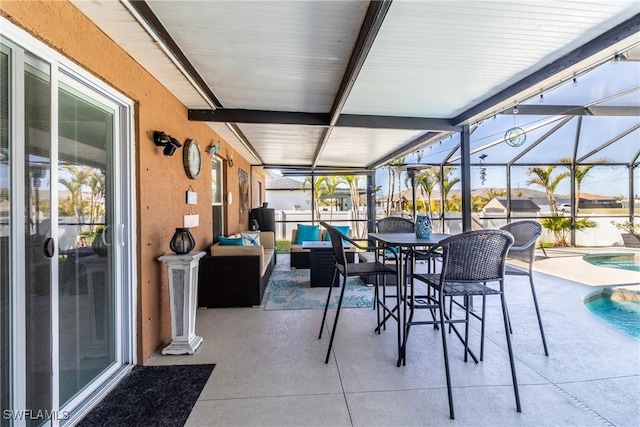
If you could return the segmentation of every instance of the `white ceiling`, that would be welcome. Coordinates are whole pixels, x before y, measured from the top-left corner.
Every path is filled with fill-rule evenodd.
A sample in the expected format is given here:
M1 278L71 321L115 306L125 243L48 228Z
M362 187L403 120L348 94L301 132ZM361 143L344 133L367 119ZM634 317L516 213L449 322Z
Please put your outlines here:
M305 1L194 1L150 0L145 2L77 0L74 4L194 112L192 119L204 120L252 164L309 169L371 169L438 139L441 135L510 107L640 42L640 1L414 1L398 0L378 2L309 0Z

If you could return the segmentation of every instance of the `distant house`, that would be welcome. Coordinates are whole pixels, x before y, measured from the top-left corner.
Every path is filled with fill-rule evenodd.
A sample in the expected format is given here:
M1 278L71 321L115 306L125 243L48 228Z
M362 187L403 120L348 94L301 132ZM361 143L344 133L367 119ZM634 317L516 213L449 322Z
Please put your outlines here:
M579 208L584 209L611 208L622 208L623 206L621 202L615 198L610 196L596 195L598 194L581 193L579 201Z
M302 181L286 177L273 177L266 180L265 190L266 202L268 202L268 207L278 210L312 210L312 191L308 188L304 190ZM345 184L341 184L334 192L331 198L326 194L322 195L322 199L333 206L333 211L345 211L350 210L352 206L350 190ZM366 194L366 190L363 188L358 190L360 195ZM321 206L319 210L330 210L329 206Z
M390 210L397 213L407 209L408 204L412 199L412 189L406 189L400 193L394 193L392 198L391 195L386 195L381 197L377 197L376 200L377 207L384 212L386 212L390 205ZM416 192L416 197L418 200L420 199L419 192Z
M586 193L580 193L578 209L599 209L622 208L623 205L622 201L610 196ZM571 199L570 195L557 195L556 200L559 210L563 210L562 207L566 208L571 206Z
M511 189L512 199L512 210L514 201L523 200L529 200L533 202L532 205L527 202L517 203L514 204L521 204L524 213L538 212L541 210L548 210L548 203L545 192L527 188L515 187ZM394 193L392 202L388 194L387 195L377 199L378 205L384 209L391 203L393 210L399 210L406 209L409 203L411 203L413 193L411 188L407 188L400 193ZM486 188L483 187L471 189L471 193L472 197L489 197L489 193L506 193L506 188ZM420 188L416 188L416 201L425 200L426 202L427 197ZM458 189L452 189L448 194L448 198L461 197L463 193ZM439 201L441 197L440 191L436 190L431 193L431 200ZM495 205L489 205L489 209L498 209L502 212L504 207L499 203ZM500 196L496 198L503 201L506 206L506 196ZM516 213L518 208L516 207Z
M288 177L274 177L266 179L265 188L265 196L270 208L277 210L311 210L311 192L303 190L302 182Z
M530 216L531 215L536 216L541 209L534 201L526 197L511 197L511 211L512 215ZM507 212L507 197L496 197L492 199L483 207L482 212L488 215L497 215L506 216Z

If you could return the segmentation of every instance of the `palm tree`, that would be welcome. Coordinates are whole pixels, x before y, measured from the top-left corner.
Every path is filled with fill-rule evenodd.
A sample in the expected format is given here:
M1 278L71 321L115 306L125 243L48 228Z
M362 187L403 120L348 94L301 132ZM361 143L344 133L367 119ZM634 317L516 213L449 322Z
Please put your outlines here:
M424 205L424 195L426 192L427 198L427 202L425 206L425 211L428 212L431 218L431 207L432 209L431 197L434 190L438 183L438 180L433 168L429 168L421 171L416 176L416 185L418 185L421 190L421 195Z
M340 180L338 176L325 176L324 186L326 193L331 200L330 207L330 221L332 220L333 208L334 202L333 197L336 189L340 183Z
M390 166L386 166L386 167L388 174L388 189L387 193L388 197L386 211L386 215L387 217L391 215L391 205L393 198L393 193L395 185L394 178L395 180L395 175L393 172L392 166L388 165Z
M555 191L560 182L569 176L570 176L569 172L564 172L559 174L554 177L553 173L556 167L555 165L550 165L546 167L528 167L527 175L531 177L527 182L528 185L535 184L544 187L552 215L557 215L557 207L555 197Z
M84 167L80 168L72 165L66 165L62 167L71 175L71 179L67 179L61 178L59 181L71 192L71 198L74 208L74 214L78 219L80 223L84 223L85 206L83 199L82 187L86 185L89 177L93 171L91 168Z
M75 180L60 178L60 183L66 187L70 194L68 200L64 209L65 213L79 218L79 206L78 195L81 191L81 184Z
M100 215L101 211L102 202L104 202L105 188L105 182L103 173L99 170L93 170L89 176L88 185L91 191L91 198L89 207L90 221L93 224ZM91 228L92 232L94 228L92 224Z
M563 164L570 171L573 165L574 171L574 177L576 189L576 197L574 214L578 212L581 193L581 186L582 182L586 177L591 169L595 166L594 164L586 165L574 165L572 157L562 157L558 162ZM594 163L604 163L608 160L605 158L599 158L594 161Z
M73 216L76 214L75 209L75 203L73 202L73 198L71 195L65 199L60 199L58 202L58 215L62 217L63 216Z
M450 191L460 181L460 177L451 178L451 174L453 173L456 168L452 166L447 166L442 168L442 174L439 168L434 168L434 173L436 177L442 193L442 197L444 201L446 207L446 202Z
M571 228L571 218L562 216L558 214L555 214L550 217L541 219L541 225L545 228L553 232L555 239L555 245L563 247L569 246L568 242ZM594 228L597 226L596 222L588 218L580 218L575 221L574 228L580 231L589 228Z
M361 226L365 226L359 222L360 208L360 197L358 189L359 185L359 176L355 175L344 175L337 177L340 182L345 182L349 187L351 200L352 212L352 217L354 221L355 229L353 235L357 238L362 238L364 235L364 229L361 230Z
M314 200L314 211L316 220L320 219L320 212L319 207L322 196L327 192L326 183L327 176L314 177L312 176L307 176L302 183L302 189L304 190L311 189L312 181L313 183L312 195Z
M570 218L565 218L560 214L558 214L555 196L555 190L561 181L570 176L570 172L564 172L554 176L555 165L550 165L546 167L530 167L526 174L531 177L526 184L534 184L544 187L551 212L551 218L547 218L541 222L542 226L553 232L557 246L563 246L567 244L566 239L566 232L571 226Z

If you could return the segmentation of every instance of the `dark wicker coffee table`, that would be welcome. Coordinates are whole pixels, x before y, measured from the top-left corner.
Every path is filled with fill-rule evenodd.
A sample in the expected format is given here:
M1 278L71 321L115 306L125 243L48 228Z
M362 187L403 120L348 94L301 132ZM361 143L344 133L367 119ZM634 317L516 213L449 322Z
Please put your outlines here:
M329 287L333 277L335 262L331 244L331 241L306 241L302 243L303 249L310 249L310 277L311 287ZM346 252L348 262L354 262L354 252ZM337 278L334 282L334 286L338 286L339 282ZM350 247L351 246L345 246L345 248Z

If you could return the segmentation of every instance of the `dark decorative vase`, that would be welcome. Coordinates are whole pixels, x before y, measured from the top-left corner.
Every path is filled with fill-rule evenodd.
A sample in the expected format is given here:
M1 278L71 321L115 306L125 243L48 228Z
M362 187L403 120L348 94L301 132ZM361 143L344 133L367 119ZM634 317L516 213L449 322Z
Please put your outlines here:
M418 238L430 238L432 231L432 224L430 218L426 215L417 215L415 226L415 233Z
M177 228L170 242L170 248L174 253L179 254L187 254L192 251L195 246L195 241L188 228Z
M108 245L106 242L106 228L101 228L96 231L95 236L91 244L91 248L94 252L96 254L101 257L104 257L108 255Z

